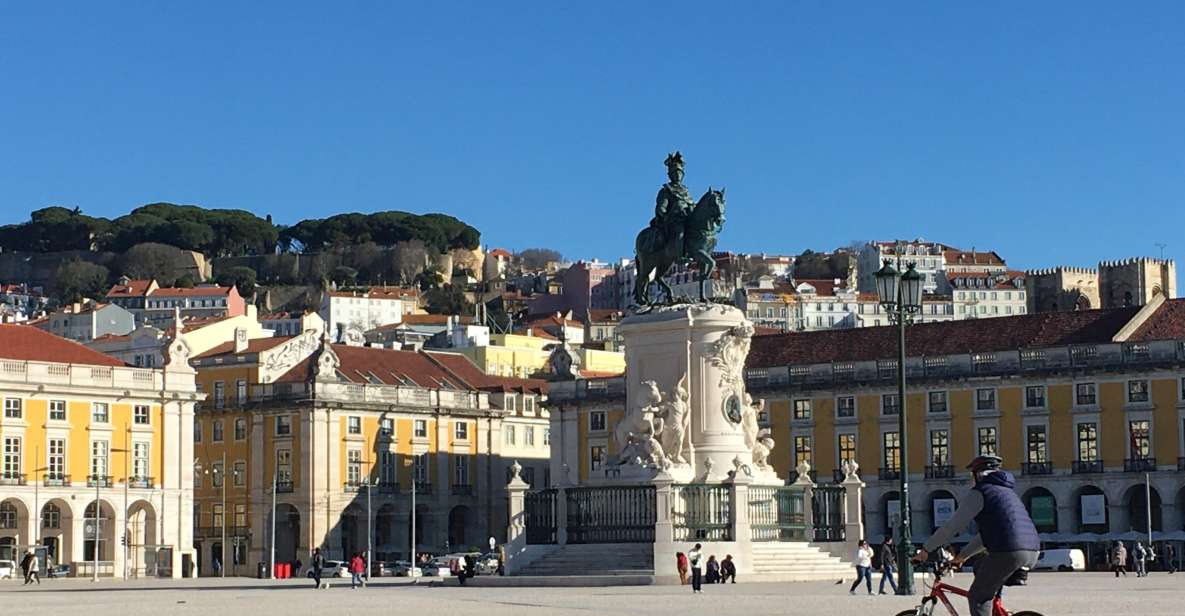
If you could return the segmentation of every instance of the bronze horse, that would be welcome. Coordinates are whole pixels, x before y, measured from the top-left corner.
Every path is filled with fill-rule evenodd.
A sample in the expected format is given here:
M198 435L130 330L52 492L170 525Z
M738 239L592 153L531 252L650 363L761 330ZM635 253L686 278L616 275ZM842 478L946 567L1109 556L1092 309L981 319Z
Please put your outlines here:
M684 222L681 234L676 233L674 238L663 238L661 228L648 227L639 233L635 242L637 273L633 296L639 306L653 305L649 293L650 276L654 274L656 282L664 294L667 303L674 303L673 291L664 278L674 265L689 260L698 265L699 301L706 301L706 284L715 268L712 252L716 245L717 236L724 223L725 198L723 189L717 191L709 188L692 209ZM651 252L644 247L656 247Z

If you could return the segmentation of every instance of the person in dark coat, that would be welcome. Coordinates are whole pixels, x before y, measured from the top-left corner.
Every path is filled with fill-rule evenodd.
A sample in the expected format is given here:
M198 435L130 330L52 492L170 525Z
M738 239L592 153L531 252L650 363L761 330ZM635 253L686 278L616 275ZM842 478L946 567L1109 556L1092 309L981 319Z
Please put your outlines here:
M325 560L319 548L315 548L311 560L311 571L310 571L315 583L315 588L322 588L322 569L325 563Z
M706 567L705 583L712 584L718 583L721 577L720 572L720 567L719 563L716 559L715 555L710 555Z
M885 594L885 583L888 582L894 594L897 594L897 586L894 578L896 571L897 564L896 557L896 548L892 536L890 535L885 537L880 549L880 565L882 576L879 590L879 594Z
M725 583L731 581L734 585L736 582L736 567L731 555L726 555L720 566L721 576L721 583Z
M1162 551L1162 555L1169 574L1173 574L1177 571L1177 567L1175 549L1172 543L1167 542L1163 544Z

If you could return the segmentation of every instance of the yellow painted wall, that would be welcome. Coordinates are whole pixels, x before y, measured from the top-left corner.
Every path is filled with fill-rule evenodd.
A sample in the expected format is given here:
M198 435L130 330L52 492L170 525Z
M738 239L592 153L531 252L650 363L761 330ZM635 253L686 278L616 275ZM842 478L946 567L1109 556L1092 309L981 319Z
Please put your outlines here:
M1049 407L1049 429L1047 435L1047 443L1050 459L1056 469L1066 469L1070 468L1077 455L1077 447L1072 412L1074 387L1071 383L1051 385L1047 388L1047 403Z
M1019 469L1022 462L1026 460L1026 448L1021 411L1024 407L1024 390L1020 387L1000 387L997 391L997 407L1002 415L999 419L997 436L998 453L1004 460L1004 468Z
M1099 400L1101 409L1099 430L1101 443L1100 456L1106 465L1119 465L1127 456L1127 445L1128 441L1126 419L1124 408L1126 392L1126 382L1101 382L1099 386Z

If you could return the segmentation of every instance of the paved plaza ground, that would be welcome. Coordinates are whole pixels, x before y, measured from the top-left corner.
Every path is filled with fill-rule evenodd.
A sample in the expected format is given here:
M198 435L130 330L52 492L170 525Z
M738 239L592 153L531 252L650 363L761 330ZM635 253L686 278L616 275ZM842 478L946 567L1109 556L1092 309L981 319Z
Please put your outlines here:
M326 615L411 613L429 615L478 614L483 616L545 614L600 614L649 616L745 616L768 614L863 616L893 615L915 603L916 599L891 596L848 596L847 587L829 583L755 583L705 587L704 595L694 596L686 586L647 586L592 588L554 588L458 587L454 581L444 587L412 586L402 579L377 580L367 589L351 590L338 579L330 590L313 590L310 584L298 580L272 581L240 578L223 580L145 581L120 581L46 580L38 587L22 587L18 580L0 581L0 612L7 614L108 616L114 614L271 615L308 614ZM1048 615L1087 614L1126 616L1181 614L1185 605L1185 574L1157 574L1145 579L1128 578L1116 580L1108 574L1089 573L1067 574L1033 574L1030 587L1011 590L1006 597L1011 609L1033 609ZM951 580L959 586L970 581L971 574L960 574Z

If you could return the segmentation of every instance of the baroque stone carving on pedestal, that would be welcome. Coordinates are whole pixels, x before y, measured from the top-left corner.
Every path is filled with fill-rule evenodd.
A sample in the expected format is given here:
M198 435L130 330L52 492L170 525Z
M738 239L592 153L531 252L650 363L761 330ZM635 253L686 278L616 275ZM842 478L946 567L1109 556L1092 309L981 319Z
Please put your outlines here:
M685 373L665 398L656 382L651 380L642 382L643 393L640 399L615 428L614 437L619 453L616 460L617 465L634 465L665 470L674 465L687 465L690 452L690 396L687 385L688 375Z

